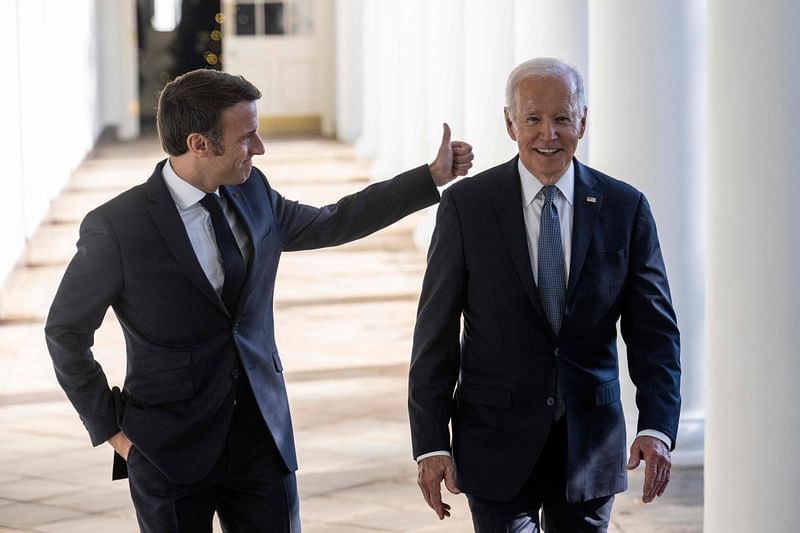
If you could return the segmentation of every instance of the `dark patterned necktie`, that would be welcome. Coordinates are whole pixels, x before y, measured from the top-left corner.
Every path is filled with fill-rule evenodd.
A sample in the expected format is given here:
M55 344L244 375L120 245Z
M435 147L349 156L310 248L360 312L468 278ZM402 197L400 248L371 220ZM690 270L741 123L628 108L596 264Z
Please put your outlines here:
M246 266L241 252L222 209L222 205L218 196L214 194L207 194L199 203L210 213L211 221L218 247L222 258L224 271L224 280L222 294L222 299L231 315L235 315L241 290L246 276Z
M553 201L558 188L554 186L547 186L542 189L545 197L540 219L540 225L538 245L538 285L541 301L548 320L555 334L559 334L564 313L566 286L566 273L559 217L558 211ZM556 420L563 416L565 408L559 382L557 381L554 415Z

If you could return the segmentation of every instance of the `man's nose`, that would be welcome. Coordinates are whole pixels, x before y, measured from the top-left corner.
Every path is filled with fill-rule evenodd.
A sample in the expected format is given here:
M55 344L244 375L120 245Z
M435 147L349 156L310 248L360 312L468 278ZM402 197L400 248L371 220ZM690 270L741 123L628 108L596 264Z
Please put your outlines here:
M251 147L251 153L258 155L263 155L265 152L265 147L263 142L259 135L256 135Z
M540 127L540 135L546 139L554 139L557 137L555 125L555 122L549 119L541 120Z

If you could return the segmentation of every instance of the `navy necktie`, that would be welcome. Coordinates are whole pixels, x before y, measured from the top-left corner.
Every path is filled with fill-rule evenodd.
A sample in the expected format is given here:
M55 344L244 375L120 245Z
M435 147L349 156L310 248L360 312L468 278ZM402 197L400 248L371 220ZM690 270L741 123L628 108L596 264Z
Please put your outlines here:
M545 197L540 219L540 225L538 245L538 285L541 301L548 320L555 334L559 334L564 313L566 286L566 273L559 217L558 211L553 201L558 189L554 186L547 186L542 189ZM558 379L557 384L554 413L554 418L558 419L565 413L565 407Z
M541 301L546 315L555 334L559 333L564 312L566 285L566 275L559 217L558 211L553 201L557 190L556 186L547 186L542 189L545 197L540 219L540 227L538 245L538 283Z
M222 258L224 271L224 280L222 294L222 300L231 315L235 315L241 290L246 276L246 266L241 252L222 209L222 205L218 196L214 194L208 194L199 202L209 212L217 244Z

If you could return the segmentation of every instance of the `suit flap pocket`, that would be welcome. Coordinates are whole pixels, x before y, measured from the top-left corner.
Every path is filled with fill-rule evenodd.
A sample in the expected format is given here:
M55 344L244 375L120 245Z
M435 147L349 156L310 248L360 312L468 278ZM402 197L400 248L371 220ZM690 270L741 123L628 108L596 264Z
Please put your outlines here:
M609 404L620 399L620 384L618 379L602 384L597 387L595 397L595 405L598 406Z
M137 370L142 374L152 374L175 369L191 365L191 354L188 352L166 352L164 353L150 354L137 359L136 363Z
M130 403L134 404L149 405L157 405L181 401L193 397L194 393L194 388L192 380L186 380L184 381L169 383L151 382L151 381L140 383L137 387L133 388L129 391Z
M466 382L463 382L459 385L460 397L464 402L478 404L503 409L511 409L512 405L512 397L511 390L503 388L484 385Z
M278 352L273 352L272 356L276 372L283 372L283 368Z

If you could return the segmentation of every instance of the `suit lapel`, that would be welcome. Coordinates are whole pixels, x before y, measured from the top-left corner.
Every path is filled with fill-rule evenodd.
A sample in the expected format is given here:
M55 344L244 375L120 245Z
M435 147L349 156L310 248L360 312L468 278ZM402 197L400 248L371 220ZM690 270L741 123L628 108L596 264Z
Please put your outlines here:
M506 169L499 177L496 182L492 197L499 224L523 287L532 305L541 319L548 323L534 281L528 246L522 206L522 197L519 173L517 166L517 156L507 163Z
M187 277L204 296L214 305L227 314L226 308L208 280L199 263L175 204L163 180L162 169L165 162L160 162L147 182L147 191L149 199L153 202L149 209L151 215L161 235Z
M573 216L572 245L569 277L566 298L568 308L583 267L589 245L592 239L595 227L595 222L603 202L603 195L593 188L596 182L588 169L577 160L573 160L575 171L574 211Z

